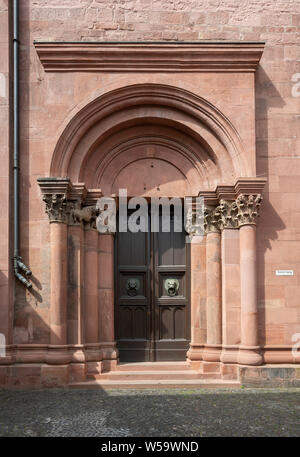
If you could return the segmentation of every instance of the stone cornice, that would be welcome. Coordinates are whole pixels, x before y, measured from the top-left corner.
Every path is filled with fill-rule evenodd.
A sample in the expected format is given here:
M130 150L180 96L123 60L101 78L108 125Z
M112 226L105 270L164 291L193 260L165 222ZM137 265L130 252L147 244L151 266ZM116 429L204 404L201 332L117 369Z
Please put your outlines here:
M255 72L264 48L264 42L204 42L146 42L142 43L110 42L33 42L43 67L47 72L98 71L136 72L140 71L145 72L205 72L209 71L218 72Z
M66 177L42 177L37 179L37 181L41 189L43 195L50 194L57 194L66 195L66 197L69 197L72 187L73 187L71 183L70 178Z
M235 185L231 185L221 184L216 187L215 191L200 191L199 196L203 197L205 205L210 206L217 206L221 200L232 201L236 199L240 194L247 195L261 194L266 184L267 179L263 177L254 177L252 178L240 178L236 181Z

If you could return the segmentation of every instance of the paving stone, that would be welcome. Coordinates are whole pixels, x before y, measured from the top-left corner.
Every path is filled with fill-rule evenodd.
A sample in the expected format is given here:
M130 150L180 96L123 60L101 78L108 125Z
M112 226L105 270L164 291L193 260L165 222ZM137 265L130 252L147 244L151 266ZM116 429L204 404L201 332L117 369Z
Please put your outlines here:
M83 390L51 389L53 390L20 391L0 390L0 436L70 437L81 436L112 437L140 436L149 437L167 437L185 436L190 437L213 436L300 436L300 389L249 389L231 390L217 389L213 391L205 389L139 390L89 391Z

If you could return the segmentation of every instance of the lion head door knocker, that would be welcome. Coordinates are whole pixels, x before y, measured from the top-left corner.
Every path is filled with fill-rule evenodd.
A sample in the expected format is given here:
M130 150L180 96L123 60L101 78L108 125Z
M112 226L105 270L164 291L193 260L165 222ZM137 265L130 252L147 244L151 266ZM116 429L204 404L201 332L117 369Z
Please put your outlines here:
M130 278L126 281L126 285L127 293L129 296L136 296L140 287L140 282L138 279L134 278Z
M170 297L173 297L177 295L179 288L179 282L177 279L171 278L167 278L164 282L164 286L167 293Z

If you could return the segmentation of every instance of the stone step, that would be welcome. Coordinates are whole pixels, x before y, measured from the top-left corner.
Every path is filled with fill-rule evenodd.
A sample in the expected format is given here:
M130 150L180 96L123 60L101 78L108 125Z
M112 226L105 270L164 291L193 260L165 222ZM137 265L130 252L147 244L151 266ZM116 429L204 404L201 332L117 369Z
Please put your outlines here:
M221 378L219 373L211 373L203 374L195 370L188 370L180 370L158 371L154 370L148 371L113 371L106 373L104 373L96 377L96 379L101 380L132 380L136 381L143 380L188 380L210 378L217 379Z
M134 363L119 363L116 370L119 371L166 371L173 370L171 371L178 370L188 370L191 368L187 362L136 362Z
M97 389L101 390L122 389L152 389L163 388L167 389L174 388L184 389L197 388L201 389L210 388L227 388L233 389L240 388L241 384L237 381L218 380L212 379L190 380L173 380L133 380L129 381L125 380L98 380L73 383L69 384L69 388L80 389Z

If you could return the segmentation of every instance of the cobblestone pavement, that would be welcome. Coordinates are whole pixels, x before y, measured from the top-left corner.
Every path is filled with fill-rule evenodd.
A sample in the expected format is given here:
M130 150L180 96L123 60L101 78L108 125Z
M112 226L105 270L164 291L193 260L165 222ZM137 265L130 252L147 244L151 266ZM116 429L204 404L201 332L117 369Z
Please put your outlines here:
M221 389L211 390L149 390L97 391L57 389L38 391L16 391L0 390L0 436L85 436L112 437L133 436L156 437L163 436L168 437L185 436L190 437L213 436L300 436L300 389L257 389L225 390Z

